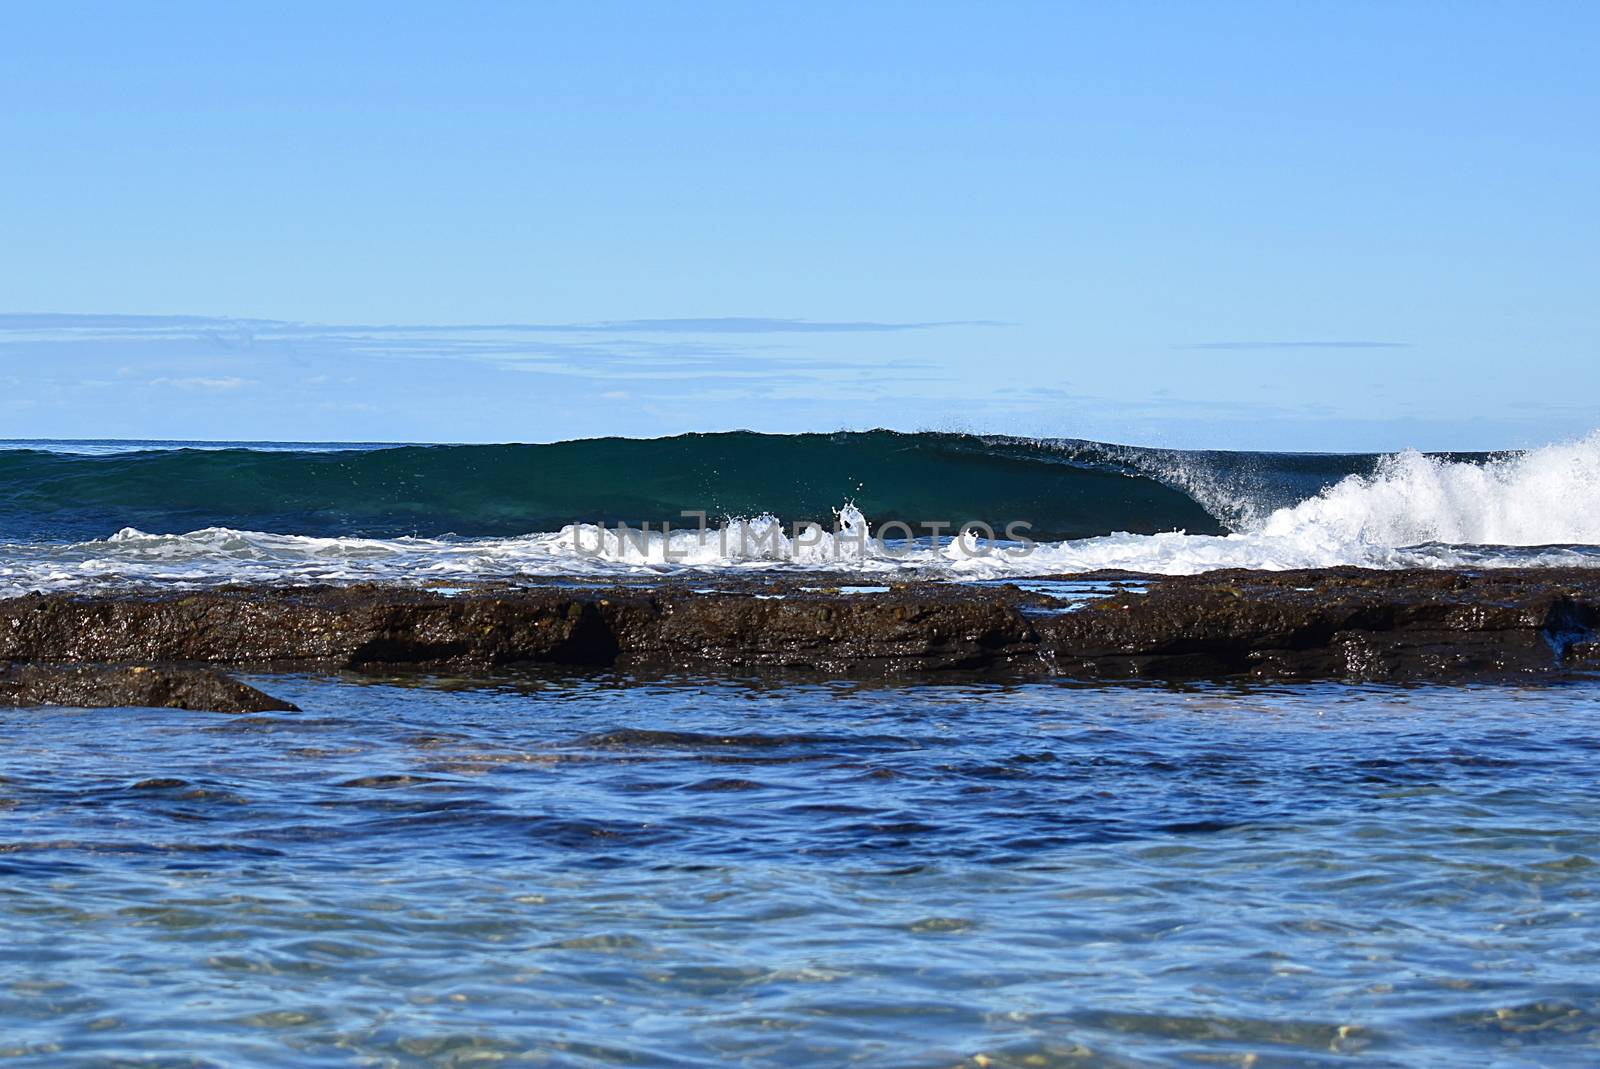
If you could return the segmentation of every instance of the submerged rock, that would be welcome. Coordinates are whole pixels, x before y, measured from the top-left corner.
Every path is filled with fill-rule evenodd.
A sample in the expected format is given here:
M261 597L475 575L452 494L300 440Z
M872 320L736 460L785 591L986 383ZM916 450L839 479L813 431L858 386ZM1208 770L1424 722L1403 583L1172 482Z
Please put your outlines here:
M1106 576L1094 597L1055 598L1030 586L913 583L847 594L810 576L719 581L720 590L703 590L687 580L601 587L485 588L455 596L405 587L254 587L181 594L37 595L0 601L0 663L197 663L352 668L392 665L479 668L528 663L704 669L803 669L829 674L919 674L960 670L1074 678L1462 679L1501 675L1546 675L1596 664L1593 628L1600 615L1600 570L1370 571L1344 568L1289 572L1216 572L1194 577L1116 577L1137 582L1122 588Z
M0 706L59 706L83 708L158 707L229 713L298 711L296 707L214 671L173 668L21 665L0 673Z

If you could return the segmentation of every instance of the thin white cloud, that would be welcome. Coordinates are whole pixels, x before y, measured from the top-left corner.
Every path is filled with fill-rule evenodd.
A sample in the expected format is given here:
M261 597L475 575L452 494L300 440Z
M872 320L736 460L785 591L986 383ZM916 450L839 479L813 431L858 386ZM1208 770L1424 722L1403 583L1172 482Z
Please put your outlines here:
M256 380L234 377L194 377L178 378L162 377L149 380L147 386L159 388L173 388L189 390L228 391L236 390L258 384Z
M1274 341L1220 341L1186 344L1177 348L1201 350L1228 350L1239 351L1313 349L1388 349L1411 348L1412 344L1408 342L1370 340L1278 340Z
M491 333L514 335L531 334L759 334L874 333L917 331L955 327L998 327L1011 325L995 320L955 320L898 322L859 320L815 320L773 317L725 316L720 317L629 319L592 322L443 324L317 324L267 319L173 315L33 314L0 313L0 332L45 335L64 333L98 333L158 335L207 333L223 343L237 339L354 334L373 336Z

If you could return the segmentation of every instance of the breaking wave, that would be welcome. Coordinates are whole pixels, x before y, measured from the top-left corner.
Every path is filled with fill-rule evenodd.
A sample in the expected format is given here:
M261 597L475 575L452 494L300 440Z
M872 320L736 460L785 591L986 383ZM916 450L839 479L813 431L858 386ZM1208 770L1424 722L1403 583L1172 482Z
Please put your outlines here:
M229 582L406 581L448 586L555 576L591 577L779 569L988 580L1109 570L1177 574L1222 568L1531 566L1600 564L1600 434L1527 452L1492 455L1324 455L1166 451L1071 441L871 432L833 435L700 435L654 441L610 440L541 446L375 448L355 451L155 450L86 457L38 449L0 451L0 593L151 583L183 587ZM930 537L919 525L931 521L956 525L974 518L1001 530L1014 519L1033 524L1022 539ZM107 537L72 537L102 516L146 518ZM703 529L661 530L685 508L716 516Z

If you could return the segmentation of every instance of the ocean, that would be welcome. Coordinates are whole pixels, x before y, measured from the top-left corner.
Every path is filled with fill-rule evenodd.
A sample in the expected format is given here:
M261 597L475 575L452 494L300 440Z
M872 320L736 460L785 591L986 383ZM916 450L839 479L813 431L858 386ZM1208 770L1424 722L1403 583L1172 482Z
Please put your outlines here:
M1228 567L1480 567L1595 563L1600 535L1600 435L1510 455L1368 455L1173 451L1086 442L877 431L809 435L705 434L653 440L599 439L544 445L430 446L60 442L0 442L0 594L145 583L196 586L229 582L480 582L556 576L646 576L687 570L834 569L962 580L1078 573L1110 568L1171 575ZM951 535L968 522L986 525L958 547Z
M1020 681L956 673L906 678L513 667L490 671L265 672L243 676L301 711L238 715L147 709L0 709L0 1055L28 1067L837 1066L986 1069L1075 1067L1594 1066L1600 1050L1600 683L1582 674L1461 684ZM1492 568L1600 564L1600 437L1509 454L1353 456L1153 450L1086 442L871 432L796 436L736 434L506 446L22 442L0 443L0 594L193 591L233 584L404 582L450 593L480 584L648 582L736 574L861 575L865 591L902 578L1051 584L1110 569L1176 575L1226 567ZM953 543L950 530L972 520L993 530Z

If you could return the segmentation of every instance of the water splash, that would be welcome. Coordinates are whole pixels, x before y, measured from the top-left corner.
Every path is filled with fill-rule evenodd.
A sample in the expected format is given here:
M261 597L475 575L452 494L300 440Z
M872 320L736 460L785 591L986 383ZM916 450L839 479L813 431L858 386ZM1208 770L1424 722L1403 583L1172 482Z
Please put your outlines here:
M1600 431L1577 441L1550 445L1529 452L1503 455L1481 464L1454 462L1408 451L1382 459L1372 477L1350 476L1313 498L1274 513L1259 526L1263 535L1300 538L1315 536L1379 546L1404 546L1425 543L1519 546L1600 543Z

